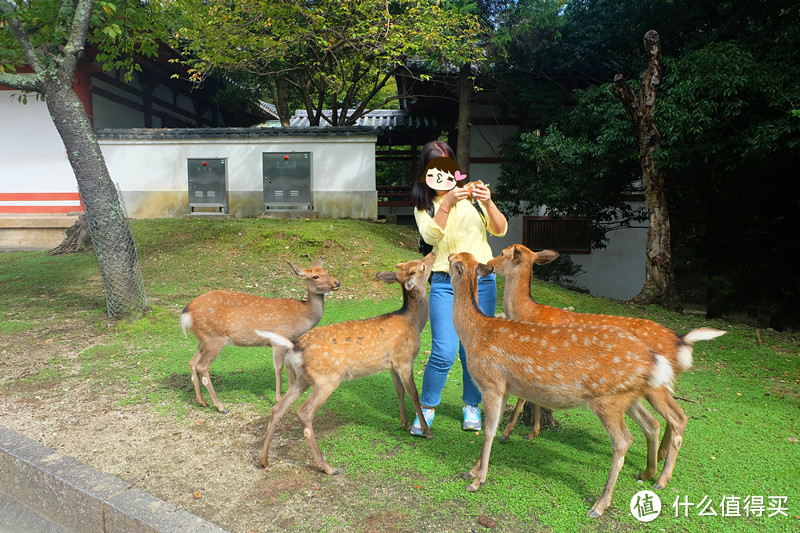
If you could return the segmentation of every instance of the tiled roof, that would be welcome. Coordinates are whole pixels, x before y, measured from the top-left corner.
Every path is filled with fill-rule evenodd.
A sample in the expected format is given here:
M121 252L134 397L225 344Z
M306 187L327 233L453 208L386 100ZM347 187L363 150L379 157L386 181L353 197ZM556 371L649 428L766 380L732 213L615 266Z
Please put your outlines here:
M400 128L413 129L425 129L436 128L438 125L436 120L427 116L413 115L401 110L374 110L359 117L356 122L356 126L360 126L381 129L396 129ZM295 114L290 120L290 127L309 127L308 113L304 110L297 110ZM320 121L320 127L332 127L324 119ZM330 111L324 111L323 113L330 115ZM349 110L349 114L354 112L354 110Z
M101 139L131 139L146 140L169 139L224 139L247 138L260 138L284 136L318 137L375 135L375 129L361 126L350 126L348 127L308 127L288 128L276 127L272 128L262 127L236 128L238 127L222 128L144 128L102 129L96 131L96 138Z

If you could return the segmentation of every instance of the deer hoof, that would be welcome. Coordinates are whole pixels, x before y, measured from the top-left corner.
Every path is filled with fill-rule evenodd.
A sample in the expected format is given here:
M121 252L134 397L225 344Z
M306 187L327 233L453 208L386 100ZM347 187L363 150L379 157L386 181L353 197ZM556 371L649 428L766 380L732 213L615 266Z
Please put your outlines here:
M666 487L664 486L663 486L659 483L658 482L654 484L652 488L655 490L662 490Z
M467 492L476 492L482 487L483 483L477 483L477 479L476 481L466 487Z
M586 516L593 519L596 518L600 517L602 514L602 512L599 512L593 508L588 511Z
M499 438L499 441L502 442L503 442L509 439L509 436L503 435L502 434Z

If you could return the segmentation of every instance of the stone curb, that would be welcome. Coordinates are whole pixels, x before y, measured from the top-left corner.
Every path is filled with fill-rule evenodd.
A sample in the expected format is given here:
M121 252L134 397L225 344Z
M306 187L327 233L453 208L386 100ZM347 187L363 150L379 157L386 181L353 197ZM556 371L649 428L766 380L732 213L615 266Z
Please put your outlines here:
M130 532L134 533L191 532L225 533L223 529L194 515L156 498L120 479L87 466L73 458L64 455L0 425L0 533L7 531L40 531L93 533L98 532Z

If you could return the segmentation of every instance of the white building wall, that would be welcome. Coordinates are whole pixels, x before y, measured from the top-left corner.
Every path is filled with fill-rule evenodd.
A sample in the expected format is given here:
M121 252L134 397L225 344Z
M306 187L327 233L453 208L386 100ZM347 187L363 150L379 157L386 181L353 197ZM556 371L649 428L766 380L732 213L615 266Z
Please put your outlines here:
M142 140L105 138L102 131L99 139L112 179L119 184L130 216L134 218L146 218L164 216L178 216L189 212L187 160L191 158L226 159L229 213L238 217L257 216L264 211L262 154L266 152L292 153L310 152L312 160L311 182L313 210L321 218L377 218L377 194L375 186L375 134L337 135L333 133L307 136L272 135L261 137L210 139L203 137L203 130L198 130L197 135L181 139L150 139Z
M36 100L34 95L28 95L27 104L23 105L11 96L15 91L0 91L0 192L11 193L40 192L77 192L77 183L67 157L65 148L43 101Z

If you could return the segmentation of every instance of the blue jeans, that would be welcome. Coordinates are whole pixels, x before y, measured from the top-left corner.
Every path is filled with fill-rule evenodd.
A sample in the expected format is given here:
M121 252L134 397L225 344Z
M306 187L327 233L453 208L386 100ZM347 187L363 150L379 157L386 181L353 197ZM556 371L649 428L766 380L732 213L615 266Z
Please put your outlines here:
M460 343L452 320L453 290L449 274L435 271L432 276L429 300L432 343L431 354L424 371L420 401L423 406L436 407L441 402L441 394L457 352L459 355L463 371L463 392L462 399L466 405L478 405L483 398L475 385L468 371L464 348ZM484 278L478 277L478 297L480 310L488 316L494 316L497 303L496 275L492 273Z

